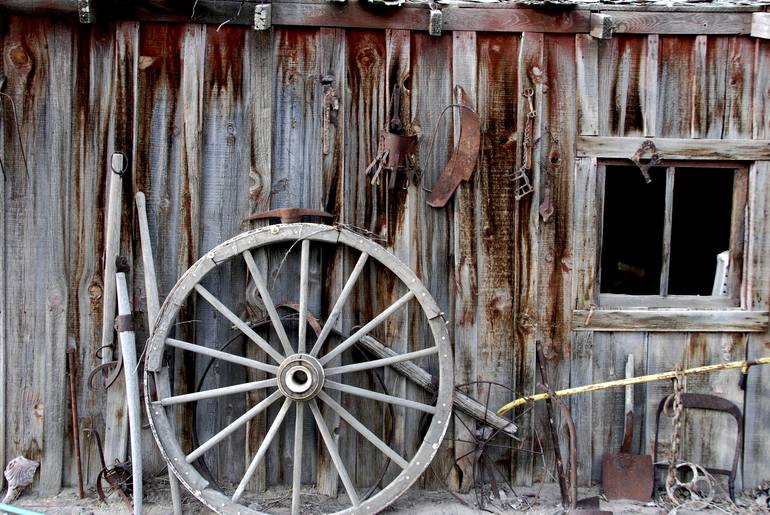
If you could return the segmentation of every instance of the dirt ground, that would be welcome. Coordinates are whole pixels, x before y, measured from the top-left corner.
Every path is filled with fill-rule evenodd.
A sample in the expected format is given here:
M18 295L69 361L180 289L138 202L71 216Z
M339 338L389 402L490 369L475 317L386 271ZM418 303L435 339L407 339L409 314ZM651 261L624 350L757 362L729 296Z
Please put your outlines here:
M502 502L499 497L488 500L484 510L479 510L474 493L459 496L466 504L444 491L429 491L412 489L390 506L384 513L393 514L437 515L468 515L482 513L519 514L563 514L559 501L559 492L556 484L546 484L539 488L521 488L516 490L517 496L505 496ZM125 514L130 512L115 495L106 506L98 501L95 490L89 491L85 500L78 499L75 490L67 489L54 498L37 498L23 494L14 505L30 510L48 514L77 515ZM769 513L767 488L739 494L734 506L726 500L718 501L713 508L701 510L697 513ZM696 513L691 510L673 510L650 503L646 504L631 502L601 500L601 509L618 514L677 514ZM145 483L145 515L164 515L172 513L166 482L159 480L152 483ZM272 513L289 513L290 494L287 490L271 489L261 497L252 499L251 508ZM303 494L303 513L323 513L340 509L344 506L333 499L314 494L309 488L307 494ZM183 505L185 514L200 515L212 513L190 495L185 495ZM579 489L579 499L599 495L598 487Z

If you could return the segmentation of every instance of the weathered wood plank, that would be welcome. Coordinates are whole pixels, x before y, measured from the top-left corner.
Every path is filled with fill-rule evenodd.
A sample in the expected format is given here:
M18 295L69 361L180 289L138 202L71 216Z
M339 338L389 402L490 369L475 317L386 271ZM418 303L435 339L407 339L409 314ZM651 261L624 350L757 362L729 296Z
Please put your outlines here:
M535 362L537 330L538 294L537 286L539 257L539 202L536 196L540 191L540 155L534 152L530 179L535 192L515 202L512 242L507 245L508 249L513 248L513 277L506 271L502 276L507 280L496 283L506 285L506 289L500 290L499 299L496 303L486 305L505 309L506 315L510 316L510 309L514 314L513 337L503 341L516 341L515 351L505 350L513 356L514 376L513 384L517 394L527 395L533 391L537 382ZM522 93L530 87L535 91L534 104L536 114L532 142L541 136L543 87L538 70L542 75L543 65L543 34L524 33L518 47L512 47L519 57L515 73L517 89L513 92L514 100L507 103L516 105L516 127L505 127L517 132L517 149L515 153L515 169L522 165L523 155L524 128L529 109ZM517 483L530 483L533 479L533 455L524 451L514 457L513 479ZM530 413L520 414L516 419L525 448L534 451L534 416ZM512 303L504 302L508 285L513 290ZM506 167L496 166L503 173L507 172L511 157L509 153L506 157ZM500 323L501 332L508 333L507 323ZM509 196L505 199L510 205L512 193L504 190ZM505 256L510 256L510 250L503 250ZM510 223L506 216L505 227ZM510 214L510 209L500 214ZM507 110L512 111L512 107L505 106Z
M770 296L770 275L768 259L770 255L770 233L767 226L767 221L770 217L770 163L760 162L751 167L749 179L750 191L749 197L747 267L747 280L744 285L747 305L753 309L767 309ZM767 461L755 458L770 453L770 441L767 437L767 429L770 425L770 415L767 410L758 409L770 393L770 371L761 367L757 367L750 371L745 396L746 406L743 462L744 488L754 487L767 478L768 474ZM767 356L770 352L769 333L749 335L747 354L749 359Z
M640 310L629 309L621 310L596 309L598 310L576 310L573 315L573 330L614 331L656 331L681 332L685 331L704 332L765 332L768 327L768 311L720 310L658 309Z
M477 168L471 179L458 187L454 200L454 264L455 305L453 334L454 338L455 384L462 384L476 381L479 375L478 360L478 322L477 318L478 292L477 241L481 225L476 216L476 208L483 200L481 196L477 196L480 172ZM477 69L477 36L475 32L457 31L453 35L453 53L452 62L453 84L462 87L475 104L477 97L478 76ZM456 423L454 427L455 444L454 449L457 466L450 477L450 486L465 492L472 488L473 472L473 445L459 441L474 441L474 435L466 428L473 428L475 423L471 417L456 413L466 424ZM455 110L453 135L456 143L459 138L460 113ZM478 394L475 388L465 388L464 392L474 397Z
M68 25L49 20L8 18L3 36L6 59L4 69L6 81L4 91L14 99L19 117L20 136L13 123L4 123L4 188L5 248L4 275L14 280L6 284L5 304L16 308L4 310L5 326L5 411L13 416L6 418L5 457L22 454L41 463L36 488L43 495L58 494L62 481L64 430L66 425L65 372L68 310L67 299L66 229L67 213L66 203L70 163L61 159L71 147L69 126L73 84L72 64L73 32ZM18 143L19 136L24 145L30 170L25 168ZM13 120L10 102L4 102L4 120Z
M599 109L602 128L600 134L619 136L641 136L645 126L645 98L647 84L644 65L647 61L647 38L642 36L622 36L600 44L600 90Z
M373 185L363 172L376 155L379 130L386 125L385 105L388 92L384 90L387 53L385 34L371 31L349 31L346 35L347 56L345 86L342 90L344 122L346 133L345 152L343 157L345 188L341 221L366 230L376 237L386 236L388 229L387 178L383 178L379 185ZM375 481L381 469L383 455L366 440L344 423L340 441L340 453L357 486L368 487ZM370 266L360 277L349 302L349 311L344 312L344 329L366 323L389 304L389 297L378 282L382 277L376 266ZM380 437L384 434L384 415L388 410L381 405L343 394L341 404L360 420L372 421L368 427ZM375 390L380 388L373 374L357 373L345 377L345 383ZM343 275L348 276L358 256L349 255ZM342 356L345 364L361 357L349 353ZM380 336L386 328L380 327L375 335ZM397 412L403 408L393 408Z
M421 181L425 187L435 184L447 160L450 149L453 145L450 124L439 118L444 108L453 103L452 89L452 76L446 72L451 69L453 39L451 34L436 37L414 32L412 36L412 115L414 123L418 125L424 137L420 139L418 153L422 170ZM454 313L453 248L453 204L448 204L442 209L426 207L427 192L420 187L414 207L416 214L416 223L414 235L417 241L417 259L412 265L443 311ZM433 468L443 478L454 461L451 441L445 440L433 461ZM412 347L408 350L418 350L434 344L423 313L418 313L421 319L418 324L413 324L420 333L412 333ZM438 360L432 359L427 361L425 368L435 376L438 372ZM418 415L412 410L406 414L408 427L419 428L419 420L409 418ZM428 487L439 487L432 474L426 475L424 485ZM427 136L433 134L438 127L432 153L429 148L431 141ZM418 400L422 397L427 401L430 397L421 392Z
M692 105L693 109L690 135L694 138L706 138L717 139L721 138L723 133L725 102L726 71L728 62L724 57L728 51L729 38L716 36L710 37L702 35L696 37L694 51L693 101Z
M576 52L575 57L576 61L577 101L578 133L584 135L597 135L599 123L599 109L598 105L599 89L599 45L595 38L585 35L575 35Z
M270 210L270 199L272 166L272 131L261 130L264 126L272 126L273 120L272 102L273 96L273 31L259 31L247 33L244 54L244 70L269 70L271 73L243 74L247 83L244 87L244 104L248 106L247 111L250 115L248 121L251 142L249 146L250 166L249 174L250 180L248 191L249 214ZM244 466L252 459L267 432L267 412L262 412L246 425ZM263 491L266 487L265 464L261 463L247 488L256 491ZM248 345L246 349L246 356L264 362L268 359L267 354L255 346ZM248 406L254 406L266 398L267 394L263 389L246 394ZM268 270L268 261L264 252L255 254L255 260L260 270ZM250 371L246 373L249 381L265 379L266 375L258 371ZM266 224L270 222L265 221L258 223Z
M68 332L76 342L79 358L78 406L84 481L93 485L101 468L98 453L91 433L83 433L83 429L97 429L101 434L105 424L103 409L106 394L101 390L92 391L87 385L88 372L102 361L92 354L101 343L101 297L103 292L100 259L104 251L102 238L94 238L93 234L104 234L104 218L101 203L102 186L106 184L107 142L103 135L108 133L113 83L111 76L115 53L115 25L83 27L75 33L77 53L72 57L76 76L73 90L72 117L73 134L71 161L72 172L69 204L76 207L68 221L70 239L68 243L69 271L69 311ZM74 455L70 447L65 445L65 479L76 477Z
M562 388L570 383L571 338L570 333L573 254L573 209L574 142L576 121L576 105L569 97L576 87L576 67L572 58L575 54L575 38L548 34L544 39L544 60L547 91L543 96L543 135L540 146L541 152L539 162L541 188L534 198L538 204L540 221L538 255L538 299L537 322L549 383L554 388ZM545 427L545 412L543 404L534 410L541 419L540 427ZM568 439L562 438L565 450ZM561 424L561 417L558 413L556 420Z
M731 37L727 65L725 111L725 119L722 137L730 139L743 138L751 138L753 116L752 109L754 78L755 41L748 37Z
M686 159L746 161L770 159L770 140L702 139L650 138L665 159ZM578 136L576 144L578 157L629 158L645 140L645 138L626 138L597 136Z
M644 68L644 82L642 98L644 118L644 124L643 135L647 137L653 137L657 135L658 84L659 82L658 74L659 68L659 35L655 34L647 35L646 48L647 51Z
M660 56L666 57L659 60L657 112L656 129L658 137L684 137L689 136L693 109L692 88L692 80L695 72L694 57L695 39L687 36L660 36L659 41Z
M7 364L8 356L7 347L6 324L8 309L6 303L6 265L5 261L6 249L6 240L5 219L6 215L5 186L6 178L3 170L3 179L0 183L0 242L0 290L0 339L3 343L0 347L0 384L4 385L0 389L0 416L4 420L8 420L7 401L7 371ZM10 143L6 141L8 130L5 122L0 140L0 153L3 157L3 163L9 163L7 149ZM2 430L0 434L0 463L6 464L6 431ZM6 30L0 30L0 48L5 49ZM3 100L2 106L3 120L9 120L7 109ZM5 60L0 58L0 73L5 78ZM4 488L5 480L4 475L0 479L0 488ZM4 24L7 18L3 15L0 20ZM17 156L16 163L20 162Z
M749 34L751 29L751 13L709 13L705 12L691 13L656 12L629 12L615 11L611 13L614 33L671 34Z
M770 133L770 42L760 40L756 40L756 60L754 66L754 76L753 80L754 94L754 98L752 106L753 119L752 128L752 134L755 139L766 139Z

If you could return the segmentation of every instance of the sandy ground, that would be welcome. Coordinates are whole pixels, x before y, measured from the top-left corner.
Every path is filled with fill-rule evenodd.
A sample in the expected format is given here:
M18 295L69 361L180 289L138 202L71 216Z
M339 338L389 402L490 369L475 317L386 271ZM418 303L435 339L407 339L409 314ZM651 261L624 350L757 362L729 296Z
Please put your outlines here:
M395 514L442 515L466 515L482 513L501 513L558 514L563 512L560 507L558 487L554 484L545 484L540 490L538 498L536 488L522 488L515 490L519 498L511 497L503 510L499 499L488 505L486 510L480 510L476 505L475 494L460 495L466 506L445 491L411 490L386 509L385 513ZM54 498L36 498L23 494L14 505L30 510L48 514L77 515L121 514L130 513L117 497L112 498L107 506L99 502L95 491L88 492L85 499L78 499L75 490L67 489ZM722 502L719 507L698 511L697 513L770 513L767 507L767 498L755 491L738 496L737 507ZM145 483L145 515L172 514L166 483ZM647 504L619 501L609 502L602 500L600 509L629 514L696 513L688 510L670 511L659 507L652 503ZM271 489L262 497L253 499L251 507L273 513L289 513L290 495L287 490ZM338 510L344 506L334 500L315 494L309 488L307 494L303 494L303 513L321 513ZM184 514L199 515L212 513L190 495L184 495ZM598 487L580 489L579 498L599 495ZM533 506L528 509L524 500Z

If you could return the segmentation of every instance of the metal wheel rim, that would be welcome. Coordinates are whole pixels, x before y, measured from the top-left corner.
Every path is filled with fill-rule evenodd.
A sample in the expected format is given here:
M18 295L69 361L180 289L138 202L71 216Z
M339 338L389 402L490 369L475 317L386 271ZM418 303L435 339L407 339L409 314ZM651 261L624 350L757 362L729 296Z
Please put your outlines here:
M422 443L412 458L395 478L374 496L336 513L365 514L379 512L409 489L429 465L436 453L447 429L452 407L453 371L451 348L445 321L435 301L413 271L392 254L376 243L347 229L317 224L299 223L268 226L243 233L219 245L207 253L185 272L168 295L160 311L156 325L147 344L145 374L146 406L151 427L159 448L169 467L188 490L207 506L218 513L237 514L250 514L259 512L235 502L221 492L209 487L208 483L188 461L176 438L165 408L152 398L163 399L169 397L168 371L162 361L168 335L180 308L206 275L220 264L245 252L278 243L301 242L304 254L306 242L341 244L365 254L393 273L414 297L424 314L432 333L439 365L439 383L433 415ZM318 409L303 409L312 402L292 403L304 406L302 410L308 416ZM267 362L273 365L277 364L268 357ZM291 401L287 397L284 404Z

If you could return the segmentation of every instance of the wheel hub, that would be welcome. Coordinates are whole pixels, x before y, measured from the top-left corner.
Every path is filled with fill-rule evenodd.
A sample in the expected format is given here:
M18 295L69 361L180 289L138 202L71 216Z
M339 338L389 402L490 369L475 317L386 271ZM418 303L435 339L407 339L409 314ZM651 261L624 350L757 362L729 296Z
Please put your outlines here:
M280 366L277 374L278 382L278 388L285 396L294 400L308 400L316 396L323 386L324 380L324 375L323 368L317 359L307 354L296 354L286 358Z

